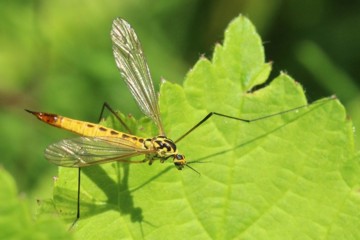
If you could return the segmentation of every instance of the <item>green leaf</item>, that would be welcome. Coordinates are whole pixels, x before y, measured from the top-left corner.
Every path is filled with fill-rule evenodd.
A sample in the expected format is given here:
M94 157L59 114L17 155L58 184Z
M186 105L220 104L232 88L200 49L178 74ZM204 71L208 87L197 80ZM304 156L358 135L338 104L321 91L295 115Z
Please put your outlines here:
M48 215L43 215L35 221L32 218L30 212L29 207L24 198L19 198L14 180L9 173L0 167L0 220L0 239L70 239L71 235L64 230L64 226L57 217Z
M359 185L360 179L359 156L353 148L352 122L346 119L345 110L337 100L328 98L296 111L249 123L214 116L177 144L179 152L186 155L188 162L203 162L190 165L200 172L200 176L187 168L179 172L169 160L163 164L156 162L152 165L111 163L82 169L81 190L81 217L72 230L79 239L122 239L279 239L356 239L360 237L360 196ZM212 62L202 57L186 77L184 87L167 82L162 85L160 93L160 106L164 125L168 138L177 139L210 112L214 111L246 119L253 119L307 104L302 87L283 72L267 86L257 91L252 91L253 87L265 82L272 66L264 61L264 51L260 39L250 21L240 15L227 28L223 46L217 44ZM57 211L71 224L76 215L77 169L60 168L54 192L54 201ZM155 125L147 120L141 120L136 127L136 134L150 137ZM133 118L123 118L134 126Z

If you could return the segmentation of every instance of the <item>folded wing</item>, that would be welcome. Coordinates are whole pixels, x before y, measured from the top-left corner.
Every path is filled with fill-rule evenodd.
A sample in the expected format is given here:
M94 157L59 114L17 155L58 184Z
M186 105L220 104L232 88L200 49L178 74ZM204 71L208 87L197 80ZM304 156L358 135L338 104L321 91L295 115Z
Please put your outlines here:
M130 157L152 153L152 151L145 149L139 147L132 142L120 138L106 137L78 137L71 139L65 139L58 142L47 147L45 151L45 156L49 162L65 167L81 167L116 161L127 162L131 163Z

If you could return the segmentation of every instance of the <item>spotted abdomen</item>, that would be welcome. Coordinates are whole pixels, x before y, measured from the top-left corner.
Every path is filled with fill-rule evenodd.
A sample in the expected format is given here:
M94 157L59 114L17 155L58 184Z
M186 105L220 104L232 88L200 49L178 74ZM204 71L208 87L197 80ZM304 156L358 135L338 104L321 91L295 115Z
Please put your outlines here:
M144 139L128 134L120 132L110 128L105 127L101 125L72 119L55 114L41 112L37 112L25 110L34 115L40 120L44 122L53 126L67 130L83 136L96 137L101 137L108 136L122 138L135 143L139 144L143 144Z

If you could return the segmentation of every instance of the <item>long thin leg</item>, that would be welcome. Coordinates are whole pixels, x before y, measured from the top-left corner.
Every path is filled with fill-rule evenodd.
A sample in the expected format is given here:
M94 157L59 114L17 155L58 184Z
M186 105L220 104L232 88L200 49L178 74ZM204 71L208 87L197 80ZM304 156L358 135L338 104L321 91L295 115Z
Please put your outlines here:
M79 219L80 217L80 191L81 183L80 185L81 181L81 168L78 168L78 186L77 201L77 213L76 218Z
M78 171L78 183L77 200L77 211L76 218L70 227L69 230L73 230L72 229L75 225L78 220L79 220L80 216L80 189L81 183L80 185L81 181L81 169L79 166Z
M128 126L126 124L119 116L110 106L107 102L104 102L102 107L99 119L98 123L99 122L100 122L103 117L104 112L105 108L112 113L115 117L127 131L127 132L131 134L132 133Z
M290 109L272 114L253 119L245 119L227 115L221 113L213 112L208 113L205 117L175 141L175 143L177 143L184 138L201 125L213 116L218 116L236 120L249 123L264 119L269 118L286 113L298 110L307 107L313 104L307 104L301 106ZM336 96L332 96L322 101L324 101L336 99Z
M115 117L125 128L130 134L131 132L131 131L125 123L119 116L110 106L108 103L104 102L100 113L99 120L98 122L100 122L103 116L105 108L109 110ZM78 171L78 182L77 201L77 211L76 218L70 227L69 231L70 230L71 230L79 219L80 217L80 189L81 183L80 185L81 179L81 169L79 166Z
M109 110L115 117L125 128L130 134L131 132L131 131L125 123L119 116L110 106L107 102L104 102L101 110L98 122L100 122L103 117L104 112L105 108ZM74 228L73 227L80 217L80 190L81 172L81 168L78 168L78 182L77 201L77 211L76 218L72 225L71 225L70 229Z

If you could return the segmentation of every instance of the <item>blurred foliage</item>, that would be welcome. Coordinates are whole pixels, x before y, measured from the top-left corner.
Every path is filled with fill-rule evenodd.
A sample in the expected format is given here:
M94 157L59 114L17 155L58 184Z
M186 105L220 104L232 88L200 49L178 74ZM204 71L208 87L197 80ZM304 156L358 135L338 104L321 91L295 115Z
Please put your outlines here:
M0 166L0 203L6 202L6 204L0 204L0 212L1 216L0 225L2 230L0 233L0 239L72 239L68 231L66 232L64 224L55 214L44 214L38 217L36 222L33 221L34 216L30 213L29 207L24 198L18 197L15 183L13 177Z
M0 145L2 165L14 176L19 189L28 195L28 199L33 203L35 198L45 198L51 195L51 176L56 175L56 167L49 164L44 160L43 151L47 145L70 134L43 125L23 111L24 108L52 112L79 119L96 122L103 102L108 102L116 109L139 116L140 112L118 73L113 59L109 34L112 20L118 15L130 22L141 39L156 87L162 77L173 82L181 83L186 73L202 54L209 56L216 42L221 42L225 27L233 18L241 13L247 16L253 21L264 41L267 60L274 61L272 77L278 75L280 70L285 70L304 86L311 101L335 93L348 108L348 112L356 126L360 126L360 101L358 80L360 56L360 33L358 29L360 22L360 2L347 0L342 2L321 0L317 1L276 0L268 1L254 0L230 1L199 1L182 0L168 1L162 0L154 2L141 0L133 1L113 1L107 0L99 2L79 1L15 1L0 1L0 120L3 137Z

